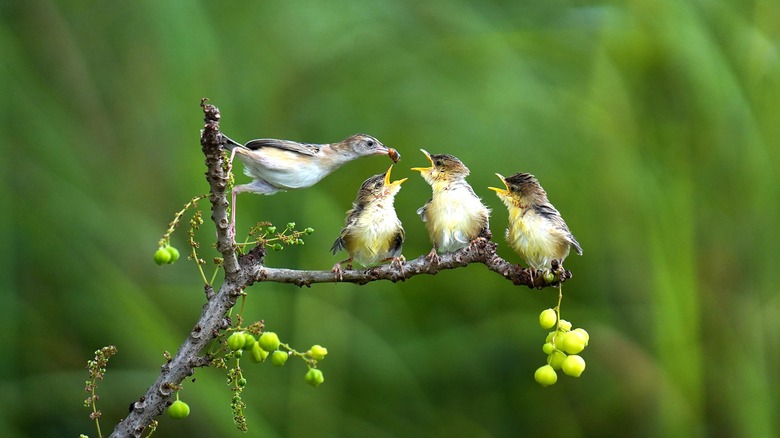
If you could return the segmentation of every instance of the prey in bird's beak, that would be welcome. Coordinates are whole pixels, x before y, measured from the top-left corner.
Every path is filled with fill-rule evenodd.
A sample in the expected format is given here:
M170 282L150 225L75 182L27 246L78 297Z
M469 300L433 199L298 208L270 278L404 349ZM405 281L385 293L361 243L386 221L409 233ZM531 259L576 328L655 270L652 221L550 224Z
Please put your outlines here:
M392 159L394 163L397 163L400 159L400 154L396 149L392 148L388 148L388 156ZM389 175L389 170L388 173Z
M487 188L496 192L500 195L508 195L509 193L509 188L507 184L506 180L501 174L497 173L496 174L501 180L504 183L505 189L498 188L494 187L489 187Z
M423 172L432 170L434 165L433 160L431 156L426 150L422 149L420 149L421 151L426 157L429 161L431 165L430 167L417 167L411 168L411 170L416 171Z

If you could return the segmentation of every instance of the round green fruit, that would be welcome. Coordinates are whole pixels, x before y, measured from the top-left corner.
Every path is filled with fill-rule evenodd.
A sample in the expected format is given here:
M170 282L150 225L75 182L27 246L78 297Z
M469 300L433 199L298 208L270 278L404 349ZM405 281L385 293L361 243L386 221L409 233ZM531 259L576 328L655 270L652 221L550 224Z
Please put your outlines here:
M562 367L563 372L568 375L574 377L578 377L584 372L586 365L585 361L581 356L574 354L568 356L563 360Z
M562 350L569 354L575 354L579 353L584 350L586 343L584 336L580 333L575 331L571 331L562 335Z
M179 252L175 247L171 246L167 246L165 249L169 254L171 259L167 262L169 263L173 263L177 261L180 257L180 253Z
M289 355L288 353L280 350L275 350L271 355L271 363L275 366L280 367L284 365L288 359Z
M250 353L250 360L254 363L260 363L264 361L267 357L269 353L261 348L258 343L255 343L249 351Z
M183 419L187 417L190 413L190 409L188 405L184 402L179 400L175 400L168 408L168 414L171 418L176 419Z
M589 341L589 335L587 331L581 328L578 328L572 331L578 333L584 338L585 342L585 346L587 346Z
M163 265L169 263L171 259L171 255L166 249L161 247L155 252L154 257L154 261L159 265Z
M555 281L556 277L555 276L551 271L547 270L546 270L543 275L543 280L544 278L545 283L549 284Z
M549 365L544 365L537 369L534 374L534 377L537 382L544 387L551 386L557 382L557 374L553 367Z
M243 349L245 350L249 350L255 345L256 341L255 337L250 333L245 333L244 338L244 342Z
M227 343L228 347L232 350L235 351L239 350L243 348L245 344L245 332L235 332L228 338Z
M328 352L327 348L323 347L319 345L315 345L310 348L309 353L308 351L309 356L316 360L320 360L324 359Z
M310 368L307 372L305 376L305 381L312 386L317 387L321 385L324 381L324 377L322 372L318 369L314 368Z
M550 308L541 312L539 316L539 322L542 329L548 330L552 328L556 324L557 320L557 314L555 310Z
M555 347L553 343L548 342L544 344L543 345L543 352L548 355L552 354L555 350Z
M561 369L563 362L567 356L560 351L557 350L548 356L547 362L553 369L557 370Z
M269 352L273 352L279 348L280 342L279 338L277 334L273 332L264 332L257 341L262 349Z

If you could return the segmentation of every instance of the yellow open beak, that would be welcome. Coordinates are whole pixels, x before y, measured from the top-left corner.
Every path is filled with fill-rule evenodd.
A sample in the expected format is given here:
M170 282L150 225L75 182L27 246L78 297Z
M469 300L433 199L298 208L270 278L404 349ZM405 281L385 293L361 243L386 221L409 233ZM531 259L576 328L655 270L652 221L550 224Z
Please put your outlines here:
M386 173L385 172L385 177L384 182L385 186L395 185L399 185L408 179L409 178L405 178L392 182L390 180L391 171L393 167L392 164Z
M419 167L411 168L411 170L416 171L421 171L419 172L427 171L431 170L433 167L433 161L429 153L425 150L424 149L420 149L422 153L426 156L429 161L431 165L430 167Z
M488 189L492 190L498 193L499 194L506 195L509 193L508 186L505 179L501 174L497 173L496 174L501 180L504 184L505 188L504 189L493 187L488 187Z

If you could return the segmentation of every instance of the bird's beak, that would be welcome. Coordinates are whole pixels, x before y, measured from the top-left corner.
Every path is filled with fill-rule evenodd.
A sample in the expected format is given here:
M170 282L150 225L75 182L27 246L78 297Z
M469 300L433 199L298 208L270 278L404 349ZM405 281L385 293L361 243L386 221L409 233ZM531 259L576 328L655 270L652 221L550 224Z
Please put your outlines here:
M489 189L494 191L501 195L506 195L509 193L508 186L505 179L501 174L497 173L496 174L501 180L504 184L505 188L504 189L493 187L488 187Z
M433 161L429 153L425 150L424 149L420 149L422 153L426 156L429 161L431 165L430 167L419 167L411 168L411 170L416 171L421 171L419 172L427 171L431 170L433 167Z
M387 172L385 174L384 184L388 187L392 185L399 185L401 184L409 178L404 178L393 182L392 183L390 179L391 171L393 166L391 165Z

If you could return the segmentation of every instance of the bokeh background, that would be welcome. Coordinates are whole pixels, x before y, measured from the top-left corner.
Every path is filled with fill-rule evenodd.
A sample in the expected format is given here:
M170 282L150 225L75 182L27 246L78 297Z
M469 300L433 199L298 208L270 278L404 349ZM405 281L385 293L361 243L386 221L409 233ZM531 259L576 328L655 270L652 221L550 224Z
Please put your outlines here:
M114 344L119 349L99 390L106 433L155 379L165 350L173 352L191 329L205 299L193 263L156 267L151 256L170 219L188 199L207 190L199 141L202 96L221 108L223 132L238 140L269 137L331 143L357 132L369 132L404 155L392 175L409 178L395 203L408 234L404 254L411 259L431 249L415 210L430 197L430 188L409 168L427 163L418 148L459 156L471 169L470 183L493 210L492 229L503 257L520 262L502 241L507 211L488 187L499 183L494 173L534 172L584 248L584 257L571 256L565 263L575 276L564 288L563 317L591 333L585 374L543 389L533 381L533 371L545 361L537 313L555 304L555 291L516 287L479 265L395 284L293 286L261 283L249 289L245 319L261 320L297 348L322 343L331 352L322 365L327 382L317 390L303 383L304 364L246 366L249 436L365 437L422 436L777 436L780 432L778 393L780 370L780 301L777 292L780 142L780 3L773 0L499 1L330 1L270 2L14 0L0 3L2 141L0 347L0 436L98 436L82 404L86 362L101 345ZM269 266L327 270L344 256L328 253L361 182L391 163L374 156L346 166L311 189L268 197L241 195L238 224L244 231L258 219L316 228L304 245L269 255ZM223 371L200 369L180 394L193 411L185 422L162 418L158 436L240 436L233 426ZM214 229L207 224L198 236L208 257ZM172 241L184 251L184 229Z

